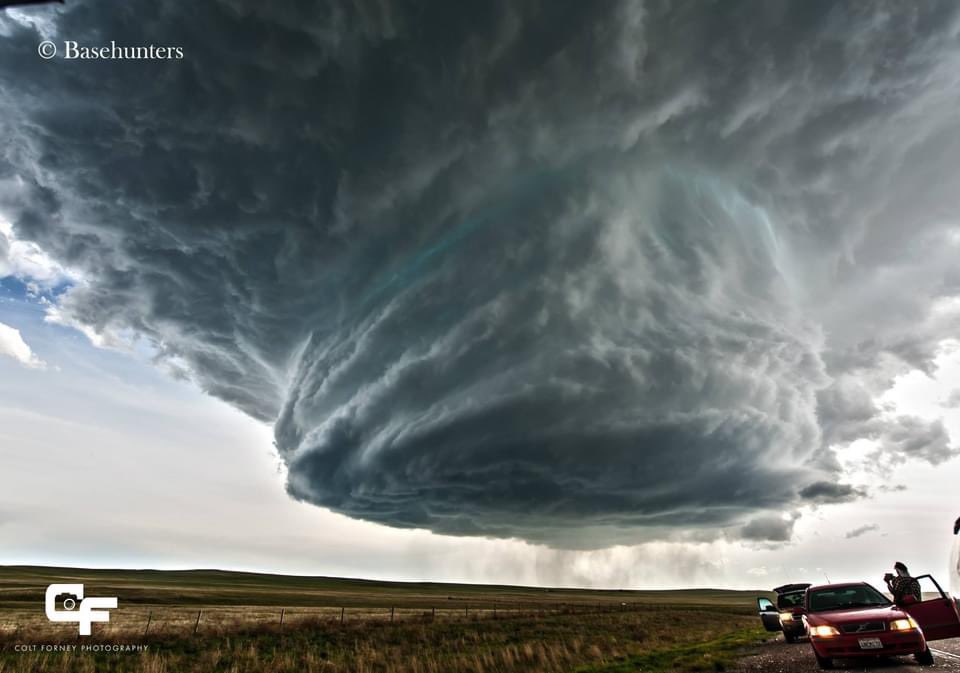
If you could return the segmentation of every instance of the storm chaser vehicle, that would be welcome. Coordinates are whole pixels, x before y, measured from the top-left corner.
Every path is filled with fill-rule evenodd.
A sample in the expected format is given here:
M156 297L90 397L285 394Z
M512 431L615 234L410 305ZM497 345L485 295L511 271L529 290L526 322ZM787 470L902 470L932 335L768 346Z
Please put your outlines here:
M771 632L782 631L787 642L792 643L807 634L805 621L803 617L806 613L805 602L805 592L812 584L804 583L802 584L788 584L773 589L777 596L775 605L770 599L762 597L757 599L760 617L766 630Z

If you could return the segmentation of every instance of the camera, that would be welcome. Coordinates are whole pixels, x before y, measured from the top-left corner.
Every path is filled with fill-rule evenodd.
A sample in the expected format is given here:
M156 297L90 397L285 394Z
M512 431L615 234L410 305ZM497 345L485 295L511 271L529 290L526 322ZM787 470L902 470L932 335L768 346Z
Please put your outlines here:
M73 610L80 604L80 599L75 594L69 593L61 593L56 596L55 601L55 605L59 608L69 611Z

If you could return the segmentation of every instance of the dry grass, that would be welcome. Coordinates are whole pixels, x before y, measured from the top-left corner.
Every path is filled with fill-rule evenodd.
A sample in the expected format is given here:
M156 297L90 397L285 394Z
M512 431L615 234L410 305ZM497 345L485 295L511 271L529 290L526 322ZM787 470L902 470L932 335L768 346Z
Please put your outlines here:
M162 572L0 567L0 673L126 673L140 670L155 673L240 673L258 671L284 673L536 673L628 667L635 661L672 661L670 652L685 652L699 642L729 643L756 631L752 592L696 591L666 592L601 591L420 583L389 583L316 577L291 577L210 571ZM78 638L76 624L50 624L42 610L44 588L51 582L82 582L90 596L119 596L119 605L108 624L95 624L93 637ZM60 644L83 646L107 643L145 645L146 651L133 653L17 651L26 646ZM199 610L203 613L197 634L193 634Z
M577 615L591 617L599 613L663 609L664 606L627 605L622 607L582 605L535 607L501 605L497 608L448 608L426 610L413 608L277 608L225 606L207 606L203 608L172 608L168 606L133 606L111 611L111 622L93 624L94 635L104 641L128 641L150 637L174 638L190 635L223 635L245 630L274 627L279 631L322 625L326 626L361 623L415 623L470 622L501 619L538 619L550 616ZM51 623L39 608L27 610L3 610L0 614L0 642L42 643L68 641L76 636L77 626L73 623Z
M42 600L45 587L54 582L82 582L91 595L118 596L122 605L212 606L276 606L313 608L320 606L381 608L385 606L428 609L437 608L462 609L466 606L491 608L494 603L512 607L538 607L632 603L682 605L752 606L756 592L713 590L653 591L604 591L564 588L541 588L517 586L450 584L419 582L384 582L340 578L288 576L206 570L168 571L103 570L17 566L0 566L0 608L29 607Z
M16 652L14 648L25 644L51 642L37 637L6 636L0 639L0 673L53 672L100 673L104 671L150 671L175 673L272 671L278 673L481 673L542 673L569 670L582 666L605 666L668 648L718 639L755 626L755 617L727 612L713 612L652 606L642 610L626 612L532 615L501 617L449 618L435 622L424 616L391 623L383 620L359 620L341 625L336 619L313 617L281 629L276 625L251 626L243 621L224 622L194 637L161 630L147 637L101 634L80 640L76 637L55 641L88 645L105 642L149 645L144 653Z

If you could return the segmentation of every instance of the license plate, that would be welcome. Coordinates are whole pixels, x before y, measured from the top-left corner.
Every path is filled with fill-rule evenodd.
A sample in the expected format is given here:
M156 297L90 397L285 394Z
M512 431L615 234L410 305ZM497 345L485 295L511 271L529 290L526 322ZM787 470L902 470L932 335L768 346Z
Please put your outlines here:
M878 638L864 638L859 640L859 644L862 650L869 650L882 649L883 647L882 641Z

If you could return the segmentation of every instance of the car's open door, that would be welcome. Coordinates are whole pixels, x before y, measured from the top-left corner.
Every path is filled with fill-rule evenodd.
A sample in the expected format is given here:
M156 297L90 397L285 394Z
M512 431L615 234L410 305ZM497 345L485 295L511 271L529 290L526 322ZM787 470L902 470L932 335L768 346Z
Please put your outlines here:
M757 597L758 611L765 629L770 632L781 631L781 626L779 616L779 611L772 601L764 597Z
M923 575L916 578L921 584L924 600L917 602L902 604L899 607L912 616L920 626L927 640L937 640L960 637L960 615L957 604L953 598L946 594L933 577L929 575Z

